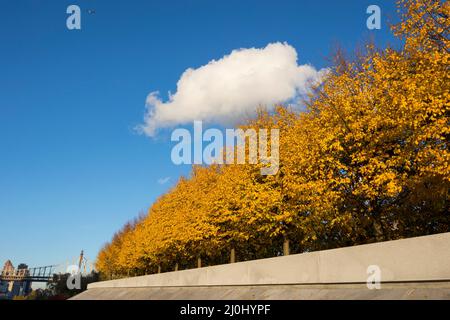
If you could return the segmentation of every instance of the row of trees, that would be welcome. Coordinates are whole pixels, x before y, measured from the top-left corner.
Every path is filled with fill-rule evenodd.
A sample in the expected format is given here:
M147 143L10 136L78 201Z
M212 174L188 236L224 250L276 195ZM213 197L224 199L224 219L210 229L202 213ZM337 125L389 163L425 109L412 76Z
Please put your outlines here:
M450 6L448 2L437 0L402 0L398 3L402 17L401 23L393 27L394 34L403 39L403 48L378 50L368 44L366 52L349 61L338 52L334 65L320 86L315 87L305 103L307 112L298 112L279 105L274 112L260 111L257 118L245 124L243 128L278 128L280 132L280 169L275 176L262 176L258 165L228 165L194 166L190 178L181 178L176 185L153 204L147 215L124 226L100 252L96 264L98 270L107 276L121 276L170 270L195 266L198 257L207 265L228 262L230 249L235 248L237 261L279 255L285 239L290 239L292 252L303 252L449 231L450 154L449 149L450 123L450 91L449 50Z

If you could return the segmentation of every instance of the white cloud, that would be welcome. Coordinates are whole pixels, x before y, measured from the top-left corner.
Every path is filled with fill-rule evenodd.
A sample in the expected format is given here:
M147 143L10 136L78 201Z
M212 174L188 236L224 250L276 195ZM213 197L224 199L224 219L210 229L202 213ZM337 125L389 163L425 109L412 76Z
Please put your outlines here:
M170 177L163 177L165 178L161 178L157 180L158 184L163 185L167 183L170 179Z
M224 124L234 123L244 116L253 114L259 105L263 105L269 108L275 104L289 101L307 92L309 85L312 81L318 81L325 70L317 70L309 65L298 65L296 49L286 43L270 43L263 49L253 48L235 50L219 60L212 60L207 64L196 69L189 68L182 75L177 84L177 90L175 94L169 96L169 100L163 103L158 92L153 92L148 95L146 102L147 109L144 119L144 123L138 129L149 136L154 136L157 129L170 127L199 120L215 123Z

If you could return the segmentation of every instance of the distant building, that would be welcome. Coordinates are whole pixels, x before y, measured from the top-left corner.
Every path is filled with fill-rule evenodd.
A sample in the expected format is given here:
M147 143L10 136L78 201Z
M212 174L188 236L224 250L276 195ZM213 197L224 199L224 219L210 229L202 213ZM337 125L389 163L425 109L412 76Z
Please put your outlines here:
M14 276L20 274L19 270L16 270L10 260L7 260L5 263L1 272L0 285L0 298L5 298L10 299L16 296L22 295L22 296L30 294L31 289L31 284L29 281L15 280L2 280L10 276ZM21 273L23 274L26 272L22 271Z

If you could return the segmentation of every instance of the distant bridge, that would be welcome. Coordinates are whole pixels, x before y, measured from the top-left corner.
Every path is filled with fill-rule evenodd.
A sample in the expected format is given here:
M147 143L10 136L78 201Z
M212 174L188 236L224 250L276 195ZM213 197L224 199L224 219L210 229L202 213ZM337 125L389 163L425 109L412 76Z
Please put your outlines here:
M58 265L50 265L48 266L36 267L32 268L22 269L18 269L10 271L3 270L0 276L0 281L16 281L39 282L47 282L51 281L53 277L54 271Z
M57 264L38 267L28 268L28 267L19 269L9 268L4 269L0 271L0 281L11 281L26 282L30 283L35 282L45 282L47 283L52 281L55 274L63 274L68 273L68 266L74 265L78 266L79 270L82 274L86 274L94 270L93 265L84 255L82 250L80 256L73 259L70 259L64 263Z

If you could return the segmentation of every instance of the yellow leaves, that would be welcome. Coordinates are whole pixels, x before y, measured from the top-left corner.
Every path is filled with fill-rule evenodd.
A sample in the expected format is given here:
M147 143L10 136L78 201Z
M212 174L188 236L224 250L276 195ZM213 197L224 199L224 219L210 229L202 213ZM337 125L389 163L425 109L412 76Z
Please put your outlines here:
M435 50L449 52L450 44L448 36L448 32L450 24L448 17L449 6L447 1L435 0L400 0L400 5L402 16L402 22L393 28L396 35L406 39L406 50Z
M402 187L393 181L392 180L388 182L386 186L387 191L386 194L387 197L391 197L395 196L401 192L402 191Z

